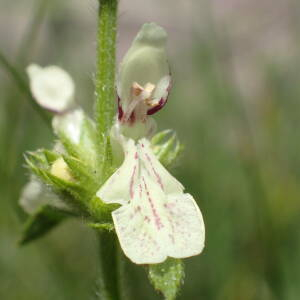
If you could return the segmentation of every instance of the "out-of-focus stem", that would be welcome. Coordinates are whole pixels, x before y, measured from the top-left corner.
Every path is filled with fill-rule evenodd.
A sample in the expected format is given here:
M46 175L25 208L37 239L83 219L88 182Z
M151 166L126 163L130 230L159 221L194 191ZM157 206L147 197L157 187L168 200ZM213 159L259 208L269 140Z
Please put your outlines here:
M28 87L23 78L14 66L8 61L4 55L0 52L0 64L3 68L11 77L14 81L19 89L25 96L29 101L32 106L47 124L51 127L50 117L36 102L32 97L32 96Z
M34 6L34 10L33 15L31 19L31 21L28 26L28 28L21 41L17 58L18 63L22 65L27 62L26 61L26 60L30 59L30 55L36 43L37 38L39 33L41 29L41 26L45 19L45 17L47 13L49 5L52 2L48 0L36 0L36 2Z
M98 282L99 288L97 292L97 299L106 300L120 300L119 283L119 278L118 263L119 265L118 257L118 253L116 235L112 232L106 231L108 230L104 230L99 233L99 247L100 269L100 276Z

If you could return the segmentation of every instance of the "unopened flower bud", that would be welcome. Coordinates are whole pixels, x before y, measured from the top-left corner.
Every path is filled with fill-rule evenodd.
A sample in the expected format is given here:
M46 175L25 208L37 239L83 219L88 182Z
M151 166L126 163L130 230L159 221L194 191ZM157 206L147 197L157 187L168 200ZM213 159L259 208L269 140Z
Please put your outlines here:
M34 98L39 105L44 108L48 110L52 111L56 113L62 113L71 108L75 104L74 99L74 93L75 87L72 79L68 73L59 67L55 66L48 66L43 68L35 64L32 64L27 67L27 71L30 81L30 88Z
M74 179L70 171L68 166L62 157L60 157L52 164L50 172L51 172L51 174L57 177L66 181L74 181Z

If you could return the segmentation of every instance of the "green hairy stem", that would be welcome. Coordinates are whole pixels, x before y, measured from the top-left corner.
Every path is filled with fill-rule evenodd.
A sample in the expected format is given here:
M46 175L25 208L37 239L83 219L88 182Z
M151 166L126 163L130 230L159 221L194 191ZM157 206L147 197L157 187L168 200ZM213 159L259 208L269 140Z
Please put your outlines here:
M95 83L96 93L96 99L95 116L101 141L105 138L105 133L107 133L111 126L115 112L115 58L116 46L117 12L118 0L99 0L99 11L98 15L99 19L98 22L97 45L97 66Z
M102 176L105 177L106 169L110 169L111 165L110 155L109 132L112 125L113 119L115 112L115 63L117 20L117 14L118 0L99 0L97 44L97 65L95 83L96 100L95 107L95 118L97 126L99 145L99 155L105 164ZM97 298L103 300L116 300L121 299L119 295L119 278L117 255L117 243L115 235L111 232L101 231L99 234L100 249L99 250L100 269L99 290L97 294Z

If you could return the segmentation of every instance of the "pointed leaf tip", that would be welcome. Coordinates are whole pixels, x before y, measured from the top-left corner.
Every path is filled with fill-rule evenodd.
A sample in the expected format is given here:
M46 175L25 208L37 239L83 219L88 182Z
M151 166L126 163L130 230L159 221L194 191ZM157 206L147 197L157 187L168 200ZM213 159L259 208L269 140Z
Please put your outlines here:
M19 242L20 245L24 245L39 238L43 236L56 226L65 219L69 215L66 213L58 210L46 204L37 211L33 215L29 216L24 226L23 232L21 238Z

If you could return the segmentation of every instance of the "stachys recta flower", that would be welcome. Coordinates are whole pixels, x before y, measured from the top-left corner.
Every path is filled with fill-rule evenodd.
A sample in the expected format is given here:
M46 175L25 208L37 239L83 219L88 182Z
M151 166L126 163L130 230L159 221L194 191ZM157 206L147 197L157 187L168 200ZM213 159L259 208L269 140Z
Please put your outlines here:
M194 199L190 194L184 193L184 187L163 166L154 154L149 139L153 135L156 126L154 120L149 116L161 109L166 103L170 87L171 80L165 48L167 34L162 28L152 22L143 26L123 60L120 67L117 86L118 96L118 114L112 130L112 139L121 145L125 157L122 164L97 192L97 196L105 203L119 203L121 207L113 211L112 215L116 231L123 251L134 263L141 264L162 263L167 257L182 258L200 254L204 246L205 232L203 219L200 211Z

